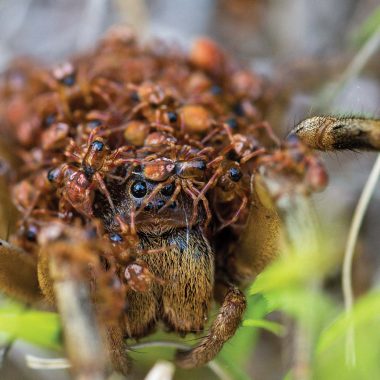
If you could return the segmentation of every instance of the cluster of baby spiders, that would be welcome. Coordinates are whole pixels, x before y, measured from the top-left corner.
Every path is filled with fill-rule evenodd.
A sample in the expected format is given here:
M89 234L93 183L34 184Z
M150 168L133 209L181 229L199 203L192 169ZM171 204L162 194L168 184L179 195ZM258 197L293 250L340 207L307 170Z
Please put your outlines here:
M160 192L169 195L170 199L160 207L162 211L169 207L174 207L178 195L183 192L193 200L192 224L196 222L200 202L206 215L206 227L215 215L219 215L219 229L237 222L240 214L248 202L248 191L242 180L248 169L250 160L265 152L256 141L250 141L239 129L239 116L242 110L221 120L207 108L220 109L227 104L218 104L218 93L223 89L200 71L192 74L187 87L180 90L148 81L136 85L123 76L123 71L118 71L119 77L111 70L116 61L107 60L105 55L113 53L115 59L123 54L137 55L135 43L129 35L125 42L120 36L116 40L111 36L103 42L103 49L99 48L96 61L92 66L82 59L57 66L50 71L30 66L13 67L7 75L6 88L12 94L7 123L19 146L19 155L24 164L20 171L28 177L12 186L17 209L23 214L23 222L36 217L55 217L70 220L76 213L88 219L94 218L93 207L95 192L102 192L111 208L116 210L106 183L113 180L126 181L131 174L140 169L144 180L156 182L157 186L144 200L134 216L137 217L141 209L148 209L151 201ZM223 219L215 208L217 204L230 202L237 197L242 201L238 207L233 206L228 220ZM201 93L208 87L210 92L206 97L204 105L183 103L186 92ZM26 82L33 84L33 99L22 88ZM166 61L161 63L167 73L168 81L174 81ZM242 95L240 83L232 102L238 103ZM144 192L143 185L135 184L135 194L141 197ZM194 49L194 61L200 59L202 49ZM12 131L12 124L17 124L20 118L28 120L21 123ZM252 117L253 128L262 128ZM218 52L218 60L223 61L222 53ZM206 57L211 54L206 51L202 54ZM140 76L135 72L131 76ZM207 62L202 64L207 69Z

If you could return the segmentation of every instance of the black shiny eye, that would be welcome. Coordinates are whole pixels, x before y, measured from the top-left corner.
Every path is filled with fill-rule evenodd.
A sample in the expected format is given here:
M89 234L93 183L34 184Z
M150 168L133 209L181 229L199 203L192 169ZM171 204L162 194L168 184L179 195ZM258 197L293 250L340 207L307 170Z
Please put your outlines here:
M202 160L203 161L198 161L198 165L197 167L198 169L203 171L206 170L207 164L206 166L206 162Z
M94 149L95 151L99 151L99 152L103 150L104 148L104 143L103 143L100 141L94 141L91 145Z
M131 191L132 195L137 198L141 198L145 196L147 192L147 187L145 182L141 181L137 181L132 184Z
M134 102L138 102L140 101L140 97L137 92L133 92L130 97L131 97L131 98Z
M221 87L217 85L213 85L210 90L213 95L220 95L222 93L222 89Z
M122 236L116 233L112 233L114 234L110 234L109 237L112 242L118 243L122 241L123 241L123 240Z
M74 85L76 80L75 74L70 74L61 79L61 83L62 83L66 86L70 87Z
M92 119L94 120L90 120L87 124L90 129L93 129L98 127L102 125L103 124L101 120L97 119Z
M93 167L85 165L83 166L85 177L88 179L92 179L92 178L94 175L96 171Z
M57 179L60 173L59 169L58 168L54 168L50 170L49 170L47 174L47 178L49 182L55 182Z
M158 200L156 206L157 204L157 209L161 209L165 204L166 203L162 200Z
M144 208L145 211L151 211L153 209L153 205L150 201Z
M167 196L171 196L174 192L175 188L174 183L171 183L167 185L162 188L161 193L162 195Z
M28 241L35 242L37 237L37 228L34 226L29 226L27 230L25 232L25 236Z
M237 120L235 118L231 118L227 120L226 123L230 128L234 130L235 129L238 127Z
M174 112L168 112L167 114L169 122L172 123L176 122L178 118L176 113Z
M241 103L236 103L233 107L233 112L238 116L244 116L244 109Z
M241 171L237 168L235 167L233 167L229 169L229 175L232 181L237 182L241 179L242 175Z
M45 125L48 126L52 125L56 120L56 115L54 114L50 114L46 116L44 120Z

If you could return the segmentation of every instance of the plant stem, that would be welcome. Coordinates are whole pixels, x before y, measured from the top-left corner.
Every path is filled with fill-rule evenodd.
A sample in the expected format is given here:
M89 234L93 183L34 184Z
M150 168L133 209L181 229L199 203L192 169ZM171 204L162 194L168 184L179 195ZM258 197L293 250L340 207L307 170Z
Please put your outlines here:
M354 213L350 229L344 257L342 272L342 284L345 308L348 316L351 313L354 301L353 297L352 280L352 267L354 252L360 229L370 200L373 193L380 174L380 155L378 155L374 165L362 192L355 210ZM346 359L347 363L354 366L356 362L354 328L352 325L347 334Z

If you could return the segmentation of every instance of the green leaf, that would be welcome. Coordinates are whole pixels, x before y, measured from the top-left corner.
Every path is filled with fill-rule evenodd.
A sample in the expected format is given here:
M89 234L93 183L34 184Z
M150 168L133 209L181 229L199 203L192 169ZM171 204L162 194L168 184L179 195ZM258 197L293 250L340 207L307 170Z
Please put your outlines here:
M279 290L289 287L310 283L311 281L323 278L335 265L337 257L335 259L326 253L322 252L315 252L309 253L305 251L305 252L298 254L284 255L274 262L259 275L253 284L250 289L250 294L266 293L270 291Z
M364 45L367 40L379 30L380 26L380 7L377 8L377 9L373 11L369 17L366 20L354 34L352 39L354 44L358 46L360 46Z
M380 319L380 292L378 291L366 295L357 301L352 312L348 317L344 311L341 314L332 324L323 331L318 342L313 365L315 379L337 378L346 380L367 379L377 379L380 375L380 333L379 329ZM347 334L353 326L354 328L353 341L356 361L354 364L347 362L346 354L347 344Z
M322 353L333 346L338 339L345 337L348 330L352 325L356 328L364 326L374 320L374 319L380 321L380 292L373 292L362 297L354 306L352 313L348 315L344 312L340 314L338 318L322 333L318 343L317 352Z
M254 327L264 329L274 334L279 336L283 336L285 334L285 330L284 326L276 322L270 321L263 319L249 319L243 321L243 326L250 327Z
M0 312L0 332L12 339L20 339L36 345L54 349L61 349L61 326L59 316L55 313L36 311L32 311L1 309Z

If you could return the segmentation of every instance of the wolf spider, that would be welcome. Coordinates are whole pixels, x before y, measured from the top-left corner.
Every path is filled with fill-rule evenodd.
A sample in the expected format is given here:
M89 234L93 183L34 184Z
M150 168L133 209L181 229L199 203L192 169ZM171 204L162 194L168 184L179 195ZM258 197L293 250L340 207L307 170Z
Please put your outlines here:
M63 116L61 122L71 126L67 134L52 130L45 139L45 148L31 144L30 152L35 148L49 151L53 168L47 176L59 187L55 194L44 181L33 189L34 183L47 169L30 166L31 176L18 169L19 161L28 156L18 154L0 141L0 154L17 175L14 181L0 177L0 185L4 201L0 204L0 216L11 223L11 243L0 239L0 288L7 294L37 306L46 301L60 313L63 325L65 346L75 377L83 379L104 379L110 366L126 375L131 367L128 359L126 339L146 337L160 322L170 331L180 335L202 332L209 319L212 301L222 304L207 332L194 348L176 353L176 363L183 368L201 367L214 358L239 327L246 305L246 299L241 289L277 255L280 247L280 230L283 225L286 234L294 204L285 200L307 198L312 192L321 190L326 184L325 171L312 149L361 149L380 150L380 121L356 118L315 117L303 121L294 128L288 140L279 144L265 125L250 129L257 122L249 115L228 105L236 100L256 101L244 88L240 89L238 99L222 100L217 108L207 109L204 104L187 104L178 96L193 72L201 72L211 84L231 86L234 67L215 45L203 44L200 57L190 59L146 50L144 54L160 64L151 68L143 86L138 83L121 83L116 87L139 92L139 104L120 111L120 123L84 134L74 125L72 117L80 119L78 124L88 122L89 104L80 97L101 93L98 111L106 115L116 109L108 101L117 91L109 82L100 89L95 84L107 78L86 78L98 53L84 57L80 64L91 66L75 77L70 67L56 73L46 93L62 90L60 102L66 107L73 105L74 112ZM113 57L117 62L106 61L107 54L100 54L98 65L114 69L130 58L140 54L133 40L128 39L128 48ZM32 250L14 240L20 220L31 229ZM164 71L162 67L172 65L174 59L182 68L183 82L172 77L174 71ZM223 124L232 113L239 113L239 122L234 132ZM170 119L149 119L158 109L177 113ZM110 138L106 143L102 138L117 131L126 139L119 144ZM72 216L68 218L56 212L61 201L63 211L70 205ZM125 123L148 122L148 128L135 124L126 131ZM95 85L92 90L82 92L79 83ZM262 140L255 132L259 128L265 131L267 139ZM127 138L136 138L138 145L124 145ZM79 99L66 90L78 86ZM14 203L7 191L10 186L17 198ZM68 144L63 151L54 151L63 141ZM145 71L136 64L136 77ZM17 205L22 215L15 214L12 203ZM161 90L154 82L169 84ZM97 49L108 51L106 42ZM46 211L39 220L36 211ZM225 114L218 114L216 109L226 109ZM16 143L23 145L16 132ZM160 142L166 142L163 149L158 149ZM49 210L35 210L35 205ZM46 95L39 87L38 94Z

